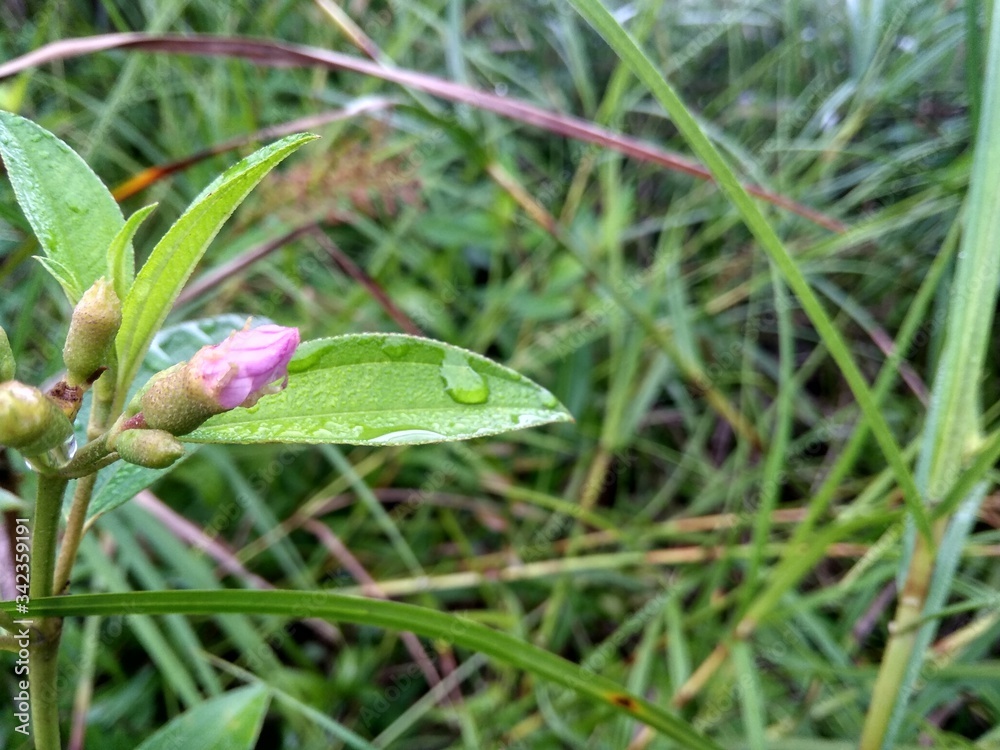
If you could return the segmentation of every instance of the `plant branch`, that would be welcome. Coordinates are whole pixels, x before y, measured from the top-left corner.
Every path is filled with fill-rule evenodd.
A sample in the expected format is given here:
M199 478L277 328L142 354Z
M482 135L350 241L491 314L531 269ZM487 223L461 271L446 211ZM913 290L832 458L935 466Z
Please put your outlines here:
M61 747L57 695L57 683L58 649L61 620L57 618L43 618L33 635L41 640L33 644L31 670L28 676L36 750L57 750ZM32 544L30 599L34 600L52 595L58 526L63 497L68 481L63 477L45 474L39 474Z

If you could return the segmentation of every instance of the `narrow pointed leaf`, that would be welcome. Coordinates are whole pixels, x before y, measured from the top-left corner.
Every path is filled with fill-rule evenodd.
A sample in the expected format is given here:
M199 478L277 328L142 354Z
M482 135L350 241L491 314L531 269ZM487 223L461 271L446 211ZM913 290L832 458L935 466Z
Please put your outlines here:
M155 247L147 261L137 275L123 305L123 322L116 341L119 364L119 387L123 389L131 383L154 336L164 322L184 284L225 222L250 192L270 170L298 148L316 137L310 134L299 134L284 138L257 151L229 169L204 189Z
M112 279L116 293L121 300L125 300L135 277L135 256L132 240L139 227L158 205L154 203L136 211L128 220L112 241L107 252L107 272L108 278Z
M142 743L136 750L174 750L178 748L211 748L215 750L251 750L255 747L270 700L267 690L258 684L233 690L205 702L176 717Z

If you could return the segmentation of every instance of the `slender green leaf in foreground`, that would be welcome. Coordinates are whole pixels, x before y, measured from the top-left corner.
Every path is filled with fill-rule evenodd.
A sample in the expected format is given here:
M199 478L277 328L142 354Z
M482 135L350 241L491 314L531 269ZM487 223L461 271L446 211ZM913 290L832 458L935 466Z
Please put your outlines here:
M300 346L290 365L287 389L261 400L254 408L236 409L217 416L183 439L198 442L239 443L334 443L371 445L432 443L448 440L467 439L571 419L570 415L551 393L518 373L471 352L447 344L400 334L357 334L308 342Z
M53 616L202 614L209 615L230 613L241 614L280 615L298 618L318 617L336 622L346 622L412 632L430 638L437 638L481 653L534 675L571 689L579 695L609 706L658 730L690 750L719 750L719 746L696 731L685 721L653 703L625 691L613 681L508 634L488 628L466 617L396 602L367 599L322 592L225 590L221 591L171 591L84 595L31 599L32 616ZM15 613L14 602L2 602L0 612Z

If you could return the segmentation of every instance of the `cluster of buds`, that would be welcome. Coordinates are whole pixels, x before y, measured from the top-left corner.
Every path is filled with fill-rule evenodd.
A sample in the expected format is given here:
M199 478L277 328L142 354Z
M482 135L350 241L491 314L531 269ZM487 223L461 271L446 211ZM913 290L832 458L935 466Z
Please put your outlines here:
M71 459L75 444L72 424L82 403L83 392L113 364L113 342L121 323L121 304L110 282L100 278L82 297L74 309L63 353L68 376L46 395L36 388L14 380L17 369L7 335L0 328L0 444L19 450L34 466L45 469L59 469Z
M234 332L220 344L203 347L193 357L154 376L135 397L124 414L104 438L104 447L127 462L151 468L166 468L183 455L185 449L177 438L194 430L212 416L240 407L251 407L263 396L283 390L288 380L287 367L299 343L298 329L266 325ZM16 448L39 468L58 469L73 456L61 461L39 460L73 442L73 423L85 390L114 365L114 340L121 323L121 304L110 283L101 278L83 296L74 310L63 354L68 376L47 394L15 380L14 358L5 332L0 327L0 445Z

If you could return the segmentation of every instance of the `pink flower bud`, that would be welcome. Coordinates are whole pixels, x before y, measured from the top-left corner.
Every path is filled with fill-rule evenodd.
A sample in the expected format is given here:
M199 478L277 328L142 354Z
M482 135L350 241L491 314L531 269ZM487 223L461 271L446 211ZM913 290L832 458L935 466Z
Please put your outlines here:
M298 329L266 324L258 328L237 331L220 344L203 347L188 362L172 367L156 376L136 398L136 406L130 408L137 426L163 430L174 435L184 435L198 427L211 416L240 406L251 407L263 396L280 391L287 383L287 367L299 342Z
M188 362L193 374L201 380L207 393L211 394L220 406L227 410L240 406L252 406L264 395L275 391L268 388L278 380L287 381L287 366L300 341L298 329L265 324L257 329L237 331L220 344L203 348Z

